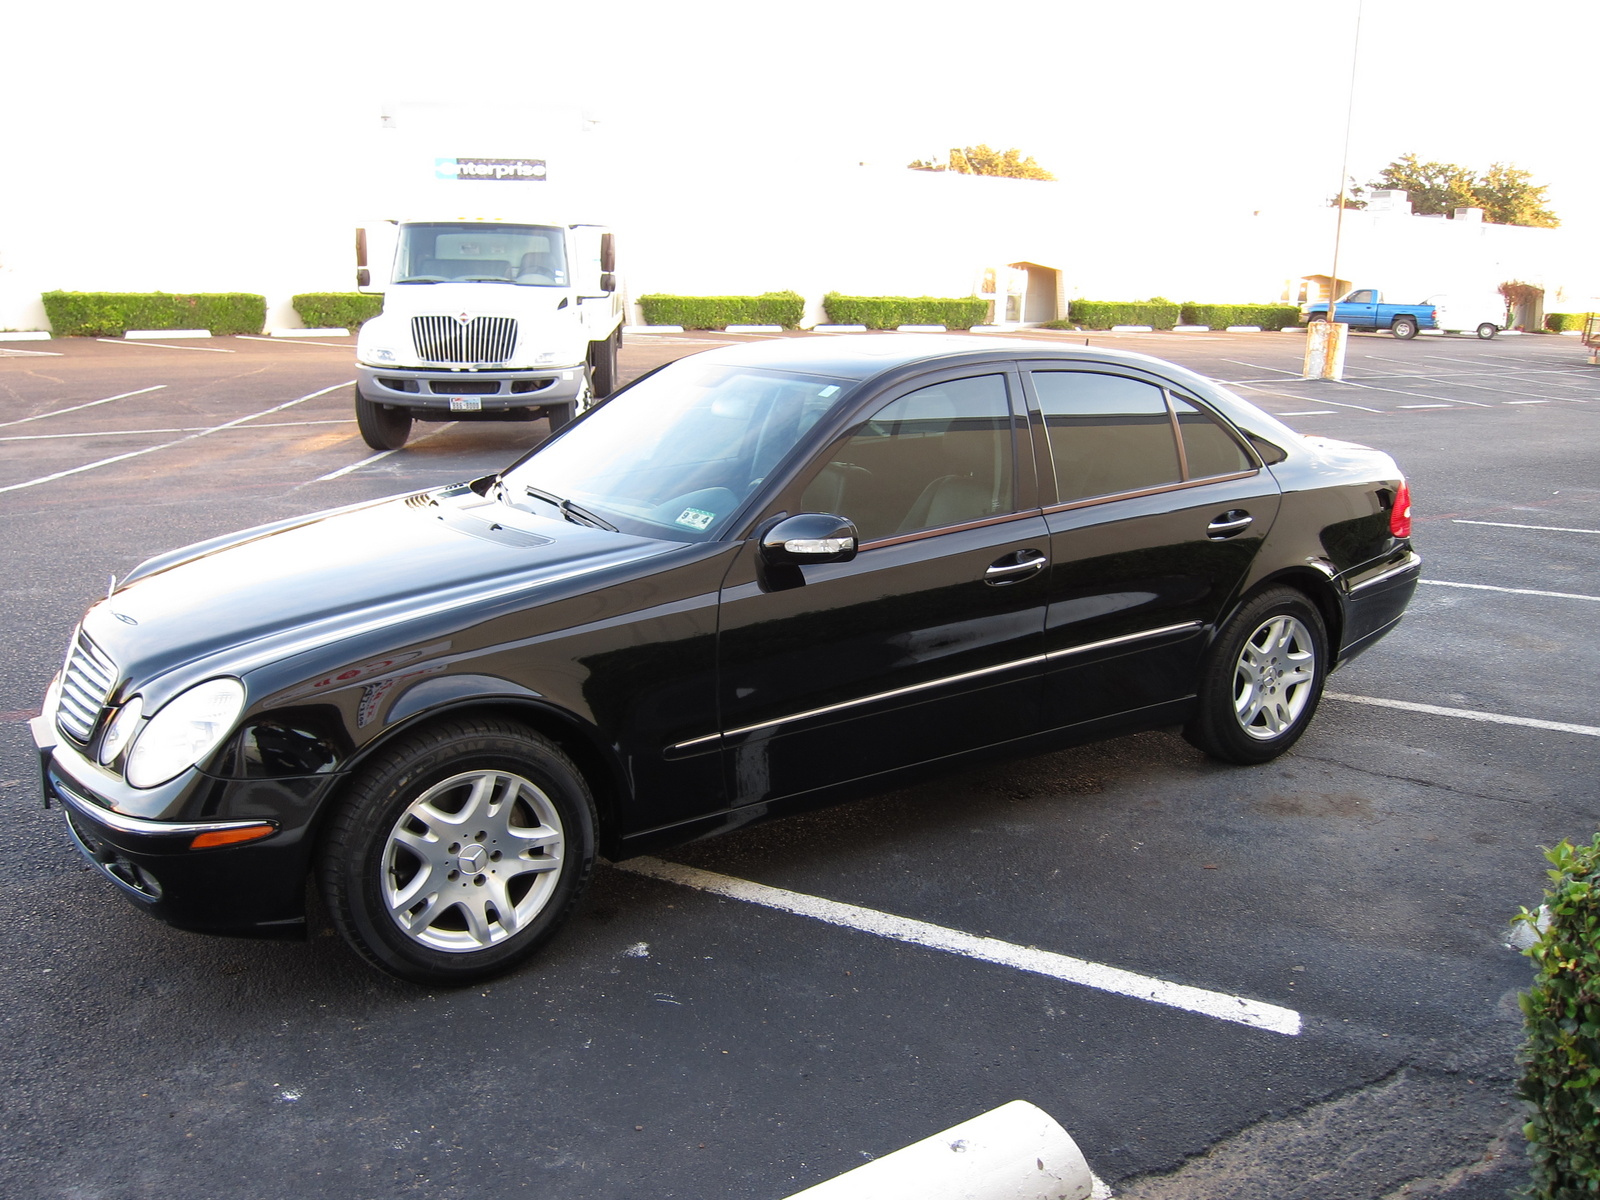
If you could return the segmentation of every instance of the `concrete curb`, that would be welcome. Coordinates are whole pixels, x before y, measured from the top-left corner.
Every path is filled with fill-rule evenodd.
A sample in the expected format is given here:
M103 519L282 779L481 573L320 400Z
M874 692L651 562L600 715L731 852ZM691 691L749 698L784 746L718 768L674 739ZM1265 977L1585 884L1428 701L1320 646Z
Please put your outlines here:
M1203 332L1210 332L1210 327L1206 325L1178 325L1173 327L1172 332L1180 333Z
M969 333L989 333L1022 332L1024 328L1015 324L1009 325L977 325L970 327Z
M0 332L0 342L52 340L52 334L45 331L13 331L9 332Z
M1286 333L1305 333L1307 329L1303 326L1286 326L1280 328L1279 332Z
M1109 1189L1094 1177L1075 1142L1050 1115L1027 1101L1016 1100L789 1197L793 1200L1092 1200L1111 1196Z
M865 325L855 324L819 324L811 327L811 332L826 333L854 333L867 331Z
M126 330L122 338L128 340L156 340L212 338L212 333L207 329L176 329L172 330Z
M1113 332L1154 332L1153 327L1146 325L1114 325L1110 331Z
M723 328L722 333L783 333L783 327L779 325L763 325L749 324L747 325L730 325Z
M679 325L623 325L624 334L632 333L639 334L666 333L684 333L684 328Z
M899 332L928 333L939 333L948 332L947 327L943 325L900 325L895 328Z
M1257 333L1261 332L1261 327L1252 325L1237 325L1226 327L1226 332L1235 333Z
M284 328L268 330L268 336L275 337L351 337L350 331L343 327L328 327L324 328Z

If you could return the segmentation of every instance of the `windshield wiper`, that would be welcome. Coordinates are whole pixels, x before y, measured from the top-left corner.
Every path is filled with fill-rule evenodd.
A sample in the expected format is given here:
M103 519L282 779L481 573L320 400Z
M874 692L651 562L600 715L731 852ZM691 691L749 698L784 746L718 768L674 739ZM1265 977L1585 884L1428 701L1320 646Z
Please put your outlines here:
M524 486L524 492L528 495L552 505L562 512L569 521L612 532L618 532L617 527L604 519L569 500L530 486Z

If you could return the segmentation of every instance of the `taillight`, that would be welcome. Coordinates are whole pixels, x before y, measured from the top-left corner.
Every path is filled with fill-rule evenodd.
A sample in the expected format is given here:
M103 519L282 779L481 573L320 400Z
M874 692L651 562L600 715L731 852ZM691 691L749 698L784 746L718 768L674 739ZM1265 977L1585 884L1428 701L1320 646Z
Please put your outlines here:
M1390 513L1389 525L1392 536L1396 538L1409 538L1411 534L1411 496L1407 482L1401 481L1394 498Z

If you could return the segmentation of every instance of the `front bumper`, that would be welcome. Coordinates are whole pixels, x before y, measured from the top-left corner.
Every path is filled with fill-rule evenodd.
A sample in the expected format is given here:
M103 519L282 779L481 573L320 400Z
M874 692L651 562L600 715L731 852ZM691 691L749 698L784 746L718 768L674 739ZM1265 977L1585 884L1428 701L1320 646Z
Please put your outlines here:
M73 747L62 742L48 717L40 716L29 722L39 759L44 803L63 808L69 837L91 866L117 886L123 896L151 915L183 930L264 938L303 938L305 926L305 888L310 856L310 818L331 785L332 778L277 780L221 780L195 774L195 791L203 793L205 810L237 814L228 819L156 820L120 812L88 782L94 774ZM238 845L192 850L194 837L266 823L276 828L269 837Z
M358 364L358 387L365 400L401 407L418 414L438 413L443 419L454 419L464 413L528 411L539 412L573 402L578 397L587 374L584 366L507 370L463 370L380 367Z

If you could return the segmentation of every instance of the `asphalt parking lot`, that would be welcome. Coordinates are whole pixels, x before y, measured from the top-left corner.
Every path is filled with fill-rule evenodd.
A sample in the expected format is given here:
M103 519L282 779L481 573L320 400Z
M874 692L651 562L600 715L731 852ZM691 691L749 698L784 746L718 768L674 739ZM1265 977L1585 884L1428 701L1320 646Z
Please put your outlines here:
M101 1200L140 1197L781 1197L1019 1096L1055 1115L1117 1196L1311 1198L1496 1197L1519 1178L1513 1056L1528 963L1503 944L1511 916L1543 888L1542 844L1591 838L1600 822L1600 472L1600 375L1570 338L1352 337L1345 383L1302 381L1294 334L1050 335L1154 353L1211 375L1301 429L1389 450L1410 476L1425 580L1401 628L1329 682L1329 699L1294 752L1258 769L1212 764L1174 734L1150 733L1010 764L704 842L665 857L707 875L606 867L567 932L528 969L479 989L429 993L370 973L330 935L285 945L198 938L137 914L75 856L55 813L39 809L27 725L77 618L108 582L151 554L251 524L470 477L502 466L545 435L544 423L421 425L404 451L374 455L358 438L350 406L352 346L336 341L229 338L160 344L91 340L0 343L0 504L8 549L0 596L0 792L8 822L0 896L11 967L0 980L6 1195ZM873 914L902 917L1291 1014L1253 1024L873 934ZM854 906L868 916L842 925L695 886L731 879ZM621 359L625 378L738 335L630 335Z

